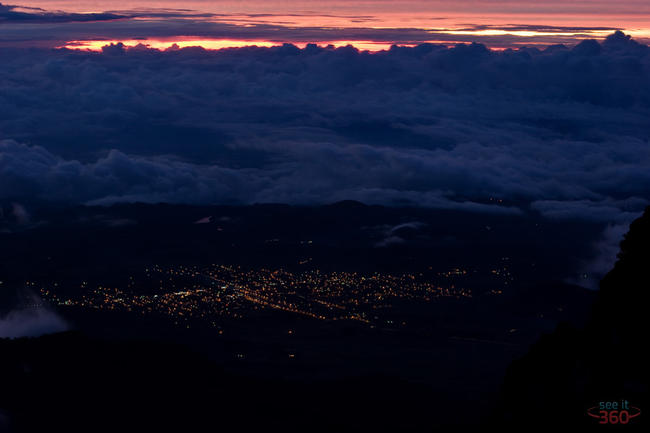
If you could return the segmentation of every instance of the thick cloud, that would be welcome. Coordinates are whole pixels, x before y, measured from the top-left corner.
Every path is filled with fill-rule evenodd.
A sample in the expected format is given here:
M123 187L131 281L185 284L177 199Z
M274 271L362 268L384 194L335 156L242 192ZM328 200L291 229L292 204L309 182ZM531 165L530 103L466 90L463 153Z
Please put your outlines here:
M551 217L585 218L619 223L629 220L647 204L650 189L650 49L617 32L601 44L588 40L571 49L557 45L546 50L526 49L495 52L476 44L450 48L428 45L370 54L347 48L334 49L311 46L301 50L293 46L208 51L198 48L164 51L110 45L101 53L30 49L0 49L0 200L36 199L88 203L111 203L121 201L216 203L278 202L319 203L352 198L370 203L405 204L499 212L520 212L529 208Z

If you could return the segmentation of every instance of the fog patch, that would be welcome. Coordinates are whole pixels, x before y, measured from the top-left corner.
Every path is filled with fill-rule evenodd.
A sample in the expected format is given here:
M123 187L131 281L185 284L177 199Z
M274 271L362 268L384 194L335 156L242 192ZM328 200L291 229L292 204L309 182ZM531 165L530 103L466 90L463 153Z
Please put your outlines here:
M33 337L64 331L70 328L64 319L41 302L37 297L33 297L29 304L12 310L7 314L0 317L0 338L10 338Z
M617 259L617 255L620 250L620 243L629 229L629 222L622 224L612 224L607 226L604 230L601 238L594 243L594 248L595 254L593 259L584 263L580 270L579 275L568 280L569 283L576 284L590 289L597 290L601 279L613 268Z

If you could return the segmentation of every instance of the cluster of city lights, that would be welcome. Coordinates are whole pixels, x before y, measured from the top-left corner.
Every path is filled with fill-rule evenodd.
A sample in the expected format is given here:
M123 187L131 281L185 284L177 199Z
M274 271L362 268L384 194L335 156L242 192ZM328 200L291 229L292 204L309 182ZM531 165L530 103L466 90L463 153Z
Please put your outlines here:
M262 310L295 315L314 320L333 321L347 320L374 326L382 321L382 313L390 311L396 301L430 302L440 298L471 298L472 290L451 284L441 285L429 281L420 274L406 274L395 275L379 273L363 274L355 272L323 272L317 269L295 272L279 269L246 269L236 266L213 264L209 266L182 266L166 267L155 265L145 269L140 277L131 276L123 287L109 287L102 285L92 285L83 280L73 295L60 289L58 283L40 289L44 299L63 307L73 307L162 315L170 318L177 324L189 325L197 320L219 328L223 319L243 319ZM445 278L467 274L466 270L454 269L448 273L438 274Z

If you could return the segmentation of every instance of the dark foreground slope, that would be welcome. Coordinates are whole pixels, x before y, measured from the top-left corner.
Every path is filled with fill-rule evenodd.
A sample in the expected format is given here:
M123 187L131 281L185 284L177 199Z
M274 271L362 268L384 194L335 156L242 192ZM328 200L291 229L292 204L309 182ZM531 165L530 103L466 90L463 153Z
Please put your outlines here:
M587 326L580 330L568 325L561 326L552 334L542 338L525 357L512 364L508 371L504 386L502 408L495 422L517 426L535 425L596 427L605 420L589 416L588 412L599 415L600 403L616 402L627 401L630 407L640 408L641 413L627 422L625 428L640 428L647 423L650 360L648 350L650 272L650 209L633 224L621 244L618 262L602 281L599 293ZM613 419L607 419L608 423L617 422L616 414ZM634 415L640 411L634 409L629 412Z
M119 431L210 431L219 432L242 431L327 431L419 431L430 423L427 406L431 404L426 387L380 377L312 383L247 378L225 373L201 356L175 345L146 342L113 342L88 338L76 333L62 333L33 339L0 340L0 384L0 407L6 408L14 431L114 432Z

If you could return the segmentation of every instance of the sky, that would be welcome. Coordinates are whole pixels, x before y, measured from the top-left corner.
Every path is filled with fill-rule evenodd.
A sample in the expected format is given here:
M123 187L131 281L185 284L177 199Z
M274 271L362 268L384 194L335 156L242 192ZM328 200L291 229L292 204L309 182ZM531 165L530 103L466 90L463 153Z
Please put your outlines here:
M405 0L344 1L336 0L276 0L218 1L128 0L106 1L76 0L17 0L15 5L0 7L0 44L80 47L98 50L108 41L120 41L130 45L144 43L162 49L175 43L180 46L199 45L208 48L232 47L253 44L265 46L289 42L299 45L309 43L343 45L350 43L362 49L379 50L388 48L391 44L412 45L425 42L452 44L462 42L480 42L496 49L521 46L540 46L558 43L573 44L588 37L602 39L615 30L622 30L641 42L650 40L650 3L644 0L609 1L593 0L536 1L532 0L475 0L471 1Z

